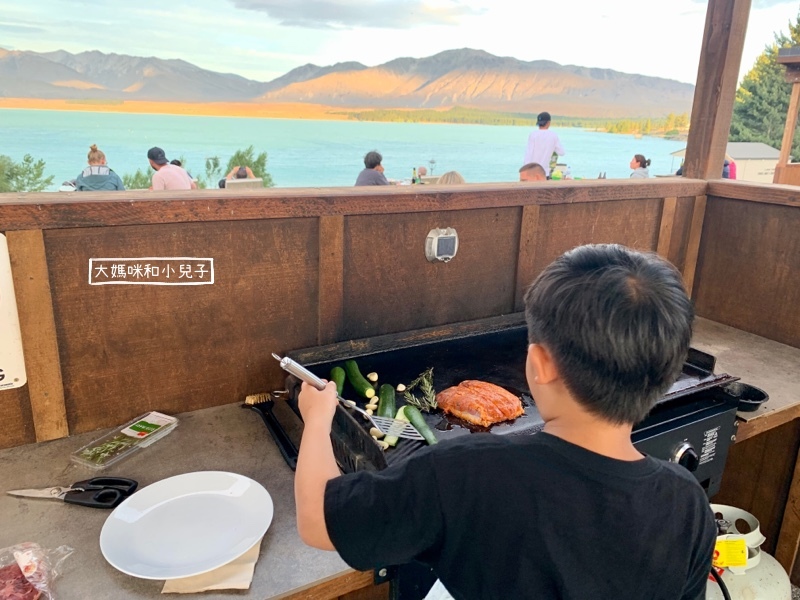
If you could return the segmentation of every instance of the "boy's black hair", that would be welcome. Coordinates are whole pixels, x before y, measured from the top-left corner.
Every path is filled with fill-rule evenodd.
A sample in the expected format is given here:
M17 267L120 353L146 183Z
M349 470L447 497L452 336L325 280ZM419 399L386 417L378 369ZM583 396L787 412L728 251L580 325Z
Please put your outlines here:
M652 253L641 253L619 245L586 245L569 251L557 259L540 274L526 292L525 301L529 342L544 345L551 353L564 383L578 402L591 412L614 424L634 424L644 419L659 398L678 377L689 348L694 310L683 286L680 274L671 264Z

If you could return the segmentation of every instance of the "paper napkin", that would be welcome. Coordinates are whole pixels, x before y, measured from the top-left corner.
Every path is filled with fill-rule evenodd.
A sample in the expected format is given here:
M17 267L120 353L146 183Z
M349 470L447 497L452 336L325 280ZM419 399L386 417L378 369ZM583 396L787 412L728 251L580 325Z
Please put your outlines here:
M166 581L161 593L194 593L212 590L243 589L249 589L253 577L255 565L259 557L261 541L260 539L254 546L238 558L225 565L206 573L190 577L168 580Z

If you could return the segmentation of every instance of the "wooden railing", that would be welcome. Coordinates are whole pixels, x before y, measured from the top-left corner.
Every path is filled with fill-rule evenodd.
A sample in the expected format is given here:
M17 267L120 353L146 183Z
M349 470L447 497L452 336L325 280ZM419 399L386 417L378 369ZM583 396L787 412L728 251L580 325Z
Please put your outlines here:
M694 239L700 259L697 276L692 278L702 311L713 320L716 253L717 205L736 201L718 195L746 194L770 209L795 210L792 191L780 191L787 203L768 207L765 187L679 179L639 181L595 181L374 188L293 189L140 193L0 195L0 229L8 236L29 381L23 388L0 392L0 412L7 423L0 435L0 448L111 426L154 408L173 413L239 401L247 394L280 387L283 378L269 353L494 318L520 311L523 291L541 269L567 249L585 243L613 242L662 253L687 274L694 272L691 248ZM194 257L214 258L214 285L180 286L130 285L89 285L90 258ZM429 263L424 256L424 238L433 227L454 227L460 235L459 255L449 263ZM697 204L710 194L704 229L710 239L701 241Z

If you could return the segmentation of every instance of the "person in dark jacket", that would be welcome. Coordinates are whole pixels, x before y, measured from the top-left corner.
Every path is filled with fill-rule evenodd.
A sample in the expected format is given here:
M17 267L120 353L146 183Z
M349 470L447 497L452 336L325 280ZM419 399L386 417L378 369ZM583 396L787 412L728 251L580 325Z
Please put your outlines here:
M94 143L90 148L88 155L88 165L77 177L75 186L77 191L105 191L124 190L125 188L121 178L112 170L106 165L106 156Z

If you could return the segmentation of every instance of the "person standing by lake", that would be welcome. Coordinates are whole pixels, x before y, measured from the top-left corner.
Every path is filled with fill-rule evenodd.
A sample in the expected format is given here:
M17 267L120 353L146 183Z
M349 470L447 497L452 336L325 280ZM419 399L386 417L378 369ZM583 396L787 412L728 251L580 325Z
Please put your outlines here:
M537 117L537 124L538 128L531 132L529 136L525 153L523 164L536 163L543 166L551 164L551 158L554 153L561 157L566 153L556 132L550 130L551 116L549 112L540 112Z
M640 154L636 154L630 162L630 167L634 172L629 176L632 178L649 178L649 172L648 168L651 164L651 160L646 158Z
M88 165L78 176L75 183L75 189L78 191L106 191L125 190L122 180L116 173L107 166L105 153L98 149L97 144L92 144L88 156Z
M382 155L376 151L370 151L365 155L364 160L365 168L359 174L354 186L389 185L389 182L384 174L384 169L382 165Z
M197 188L196 184L189 175L182 167L169 163L165 155L164 150L158 147L153 147L148 151L147 156L151 166L156 172L152 177L152 183L151 190L188 190Z

